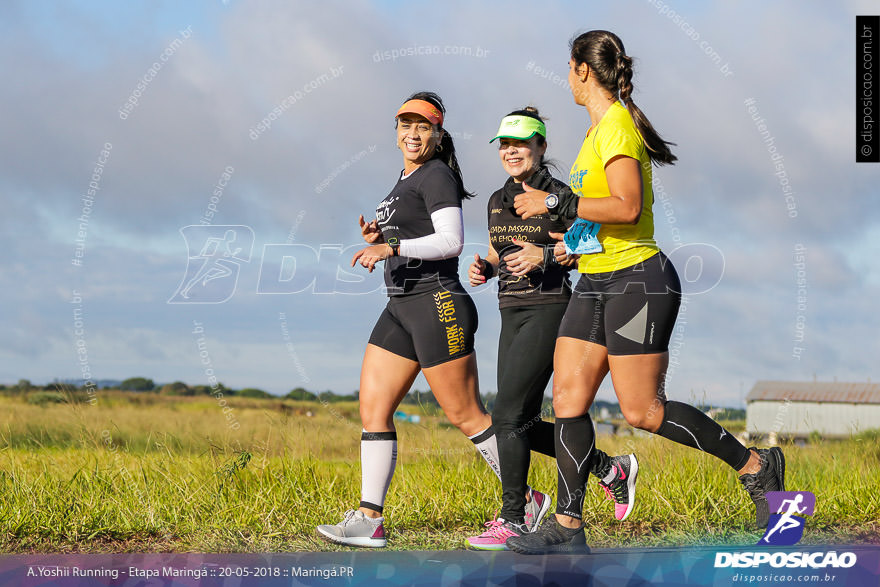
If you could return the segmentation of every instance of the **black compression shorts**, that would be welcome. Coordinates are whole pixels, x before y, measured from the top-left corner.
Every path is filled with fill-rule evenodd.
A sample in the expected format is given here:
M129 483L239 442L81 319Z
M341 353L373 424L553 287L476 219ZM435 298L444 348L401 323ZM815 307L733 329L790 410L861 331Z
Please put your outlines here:
M570 337L606 346L609 355L631 355L667 352L681 300L681 288L678 276L672 264L661 251L657 254L633 266L612 272L581 275L559 328L558 337Z
M474 352L474 336L478 326L476 307L469 295L460 286L449 290L441 289L424 293L391 297L372 332L369 343L419 363L422 368L432 367Z

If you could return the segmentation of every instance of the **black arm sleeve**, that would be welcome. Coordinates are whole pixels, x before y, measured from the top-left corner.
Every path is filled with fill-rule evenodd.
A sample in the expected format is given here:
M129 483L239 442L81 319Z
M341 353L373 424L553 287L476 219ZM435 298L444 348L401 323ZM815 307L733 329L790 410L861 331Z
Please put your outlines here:
M578 217L577 213L579 198L567 185L556 193L559 201L555 214L551 213L550 216L551 220L561 220L567 224L571 223Z

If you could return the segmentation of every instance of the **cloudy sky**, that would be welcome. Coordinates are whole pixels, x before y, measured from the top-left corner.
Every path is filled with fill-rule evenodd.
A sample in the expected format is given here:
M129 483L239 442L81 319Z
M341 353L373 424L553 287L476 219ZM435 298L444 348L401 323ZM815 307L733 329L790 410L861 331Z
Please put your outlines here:
M880 296L880 164L855 164L855 15L877 12L874 2L705 3L674 1L498 3L228 2L5 2L0 5L0 59L6 80L0 91L3 124L0 175L2 247L0 382L77 378L120 379L135 376L206 384L208 367L229 387L258 387L281 394L296 386L347 393L356 390L363 347L384 303L380 274L345 269L359 239L357 215L369 215L391 188L402 165L392 124L395 110L413 90L435 90L444 98L467 186L480 196L465 203L467 258L486 249L485 200L506 178L490 140L501 116L530 103L548 117L550 152L566 175L589 123L585 110L574 105L565 81L570 37L598 27L618 32L635 61L635 100L665 137L677 143L678 164L657 171L656 237L688 281L688 301L673 342L678 352L670 396L737 406L758 379L865 381L877 377L877 300ZM486 286L473 292L480 314L477 350L483 391L494 391L498 312L494 291ZM200 266L231 275L201 284ZM614 397L609 384L599 398ZM221 242L231 229L236 241Z

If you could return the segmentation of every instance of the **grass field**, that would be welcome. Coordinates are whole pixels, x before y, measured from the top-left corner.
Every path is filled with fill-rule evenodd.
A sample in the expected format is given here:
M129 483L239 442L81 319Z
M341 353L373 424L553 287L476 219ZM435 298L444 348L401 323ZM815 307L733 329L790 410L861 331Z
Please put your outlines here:
M228 398L240 428L232 430L214 398L183 398L101 391L97 405L79 404L32 405L17 397L0 397L0 548L4 552L241 552L338 550L315 536L316 524L338 522L345 509L355 507L359 499L359 422L355 403L329 404ZM755 543L761 535L749 528L754 508L731 470L714 458L658 438L600 436L598 446L613 455L635 451L641 461L637 505L629 521L616 523L611 505L591 478L584 510L588 543L594 546ZM399 423L399 462L385 507L390 549L458 549L500 506L500 485L466 438L437 416L423 415L420 424ZM788 490L810 490L817 495L816 515L808 521L803 543L880 542L880 439L867 435L861 439L786 447ZM555 495L556 475L553 460L535 456L529 482L537 488Z

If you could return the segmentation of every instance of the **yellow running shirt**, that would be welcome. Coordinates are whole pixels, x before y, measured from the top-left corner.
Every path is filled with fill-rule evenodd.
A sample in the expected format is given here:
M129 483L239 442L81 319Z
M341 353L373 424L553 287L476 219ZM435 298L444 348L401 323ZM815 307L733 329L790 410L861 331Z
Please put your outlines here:
M653 238L653 200L651 163L643 140L634 123L630 114L620 102L615 102L588 134L571 169L569 181L571 189L580 197L597 198L610 196L605 170L605 165L614 157L620 155L631 157L639 161L642 172L643 196L643 205L638 224L602 224L597 236L603 247L603 252L581 256L578 265L579 273L599 273L608 272L632 266L656 254L660 250Z

